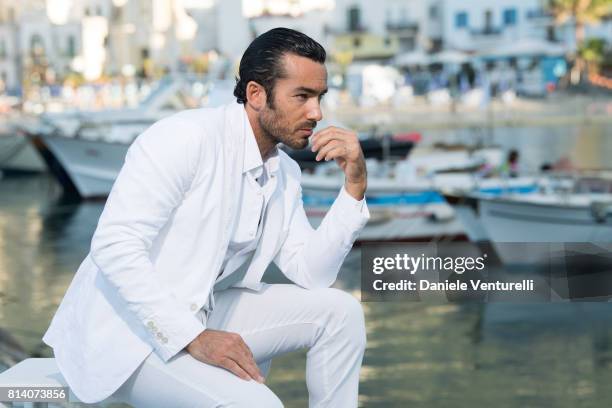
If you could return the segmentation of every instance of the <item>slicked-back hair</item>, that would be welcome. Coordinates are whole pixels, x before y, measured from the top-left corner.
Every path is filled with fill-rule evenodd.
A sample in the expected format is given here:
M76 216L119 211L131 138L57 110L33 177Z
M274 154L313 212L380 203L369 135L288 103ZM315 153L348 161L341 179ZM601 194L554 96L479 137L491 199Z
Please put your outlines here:
M238 103L245 104L247 100L246 93L246 86L251 81L258 83L264 88L267 98L267 105L274 110L274 88L276 80L285 77L282 57L287 54L293 54L311 59L316 62L323 64L326 58L326 53L323 47L317 42L303 33L287 28L275 28L258 36L246 49L241 59L239 69L239 75L236 79L236 85L234 91Z

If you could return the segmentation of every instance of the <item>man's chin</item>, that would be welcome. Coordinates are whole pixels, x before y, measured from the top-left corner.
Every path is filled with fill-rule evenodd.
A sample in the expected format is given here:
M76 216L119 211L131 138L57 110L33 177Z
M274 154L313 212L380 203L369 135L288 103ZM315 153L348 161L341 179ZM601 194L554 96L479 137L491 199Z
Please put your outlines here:
M308 139L306 138L299 138L301 139L286 141L284 143L285 145L294 150L301 150L307 147L308 145Z

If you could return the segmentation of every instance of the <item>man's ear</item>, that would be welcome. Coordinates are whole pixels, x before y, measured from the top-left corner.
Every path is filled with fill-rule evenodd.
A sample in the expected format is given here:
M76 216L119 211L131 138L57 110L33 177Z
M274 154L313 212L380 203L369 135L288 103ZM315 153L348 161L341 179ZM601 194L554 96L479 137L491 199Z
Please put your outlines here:
M261 85L254 81L248 81L246 88L246 94L247 102L252 109L256 111L263 109L266 103L266 94L265 89Z

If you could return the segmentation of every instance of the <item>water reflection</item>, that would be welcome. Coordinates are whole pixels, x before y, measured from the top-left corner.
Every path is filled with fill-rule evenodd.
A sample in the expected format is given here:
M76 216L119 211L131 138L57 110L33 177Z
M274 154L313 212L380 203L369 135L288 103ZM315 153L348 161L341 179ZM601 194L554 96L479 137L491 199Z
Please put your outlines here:
M87 252L90 238L102 208L102 204L67 204L57 196L57 190L50 186L53 181L45 177L29 177L25 178L7 178L0 181L0 269L0 326L11 332L30 353L49 353L40 338L65 291L78 265Z

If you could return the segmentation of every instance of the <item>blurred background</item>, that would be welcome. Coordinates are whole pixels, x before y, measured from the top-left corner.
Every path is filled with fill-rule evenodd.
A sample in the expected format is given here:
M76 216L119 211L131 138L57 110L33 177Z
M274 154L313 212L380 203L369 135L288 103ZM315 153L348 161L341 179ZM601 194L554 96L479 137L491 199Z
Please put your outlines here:
M593 245L612 241L612 0L50 0L0 0L0 372L29 356L53 355L40 340L77 268L86 255L102 208L132 140L154 122L179 110L230 103L240 56L254 37L276 26L293 28L308 34L326 47L329 92L323 100L324 124L334 124L357 130L368 162L369 176L368 203L373 216L343 267L336 286L360 297L360 244L364 242L427 242L470 241L488 244L505 265L528 256L530 243L549 243L558 257L567 242ZM601 407L612 403L612 308L601 293L578 302L562 293L551 303L466 304L449 302L364 303L368 336L360 393L360 407L454 407L479 405L516 406ZM333 164L316 163L310 153L286 150L303 168L304 206L314 227L319 224L344 181ZM288 407L307 406L304 352L276 358L267 382ZM508 253L499 242L524 244L525 251ZM271 268L264 278L271 282L283 281L279 272ZM573 273L594 280L588 264Z

